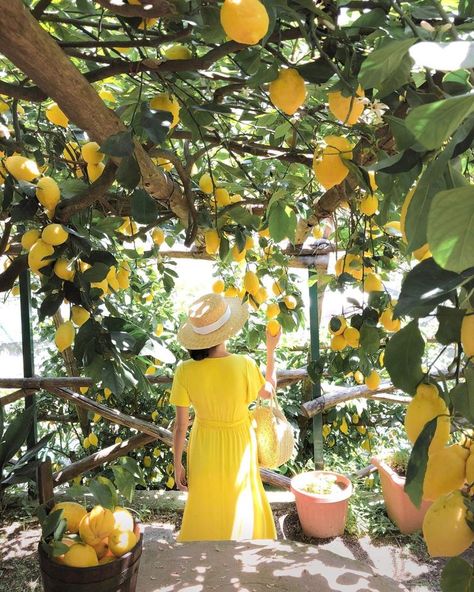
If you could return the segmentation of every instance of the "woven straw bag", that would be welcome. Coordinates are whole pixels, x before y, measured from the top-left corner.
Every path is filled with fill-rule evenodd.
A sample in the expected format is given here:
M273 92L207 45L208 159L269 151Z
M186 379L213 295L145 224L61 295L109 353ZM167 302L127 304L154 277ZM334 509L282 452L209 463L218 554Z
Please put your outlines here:
M270 401L270 406L263 405L262 398L258 398L256 407L252 413L253 422L256 433L258 453L258 461L260 466L269 469L278 467L286 463L292 456L294 448L294 438L292 426L288 421L282 411L275 396Z

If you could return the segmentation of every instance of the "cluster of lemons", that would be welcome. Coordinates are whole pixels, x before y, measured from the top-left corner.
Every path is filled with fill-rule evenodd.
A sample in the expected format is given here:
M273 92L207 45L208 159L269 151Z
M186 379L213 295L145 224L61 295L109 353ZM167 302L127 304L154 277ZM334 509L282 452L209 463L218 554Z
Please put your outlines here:
M69 548L64 554L54 558L58 563L71 567L78 568L93 567L111 562L131 551L137 543L139 538L139 531L130 512L124 508L117 506L112 511L97 504L89 513L81 504L74 502L62 502L55 505L51 511L62 511L62 516L67 522L66 531L67 535L60 541Z

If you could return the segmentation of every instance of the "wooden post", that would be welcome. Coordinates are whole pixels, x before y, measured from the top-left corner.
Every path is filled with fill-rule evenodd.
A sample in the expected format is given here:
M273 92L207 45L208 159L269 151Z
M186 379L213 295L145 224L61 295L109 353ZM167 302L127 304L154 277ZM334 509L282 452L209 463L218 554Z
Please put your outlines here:
M51 509L54 505L54 494L51 459L47 458L46 460L40 463L37 468L37 475L38 498L40 505L44 505L47 511Z

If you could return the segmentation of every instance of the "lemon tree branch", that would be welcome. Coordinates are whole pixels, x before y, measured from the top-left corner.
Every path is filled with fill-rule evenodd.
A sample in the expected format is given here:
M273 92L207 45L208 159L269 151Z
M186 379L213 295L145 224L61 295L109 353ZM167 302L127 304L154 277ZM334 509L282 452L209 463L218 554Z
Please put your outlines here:
M122 0L96 0L97 4L115 14L126 17L135 17L148 18L168 16L176 13L176 10L172 3L165 0L147 0L145 5L134 5L128 4Z

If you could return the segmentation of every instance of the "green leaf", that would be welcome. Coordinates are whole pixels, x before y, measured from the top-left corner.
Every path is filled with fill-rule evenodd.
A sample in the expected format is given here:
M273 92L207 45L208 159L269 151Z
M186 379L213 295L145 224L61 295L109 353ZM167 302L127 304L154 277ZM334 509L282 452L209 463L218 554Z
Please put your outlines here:
M441 267L454 272L461 272L474 266L474 185L439 192L434 198L429 212L427 232L429 244L434 258Z
M53 512L49 513L44 521L41 525L42 529L42 538L46 540L53 534L60 525L63 518L63 510L61 509Z
M473 567L465 560L460 557L451 557L444 567L441 576L441 588L442 592L474 592L474 574Z
M141 176L139 165L134 155L133 154L122 159L116 171L116 181L126 189L134 189L139 184Z
M455 411L470 422L474 422L474 397L473 388L470 393L469 391L467 382L458 384L450 391L449 395Z
M119 504L118 503L118 498L116 488L113 482L109 479L101 475L97 477L97 481L101 484L106 486L109 490L112 496L112 502L114 507Z
M333 67L323 58L319 58L314 61L298 66L297 69L300 75L308 82L316 84L323 84L329 80L335 73Z
M131 155L134 150L134 146L131 131L125 131L109 136L103 143L100 148L100 151L114 157L126 157Z
M416 39L405 39L403 40L391 40L383 44L383 46L376 49L366 58L362 64L359 76L359 82L364 89L375 88L380 88L393 74L403 63L407 62L411 63L411 59L407 55L408 50L416 41Z
M385 352L385 365L393 384L402 390L411 395L415 394L416 388L423 376L421 365L425 344L420 332L417 321L413 320L398 332L388 341Z
M272 238L275 242L279 242L287 238L293 242L294 240L296 230L297 220L296 214L292 208L281 203L275 203L270 209L268 217L270 234Z
M474 94L452 97L416 107L409 113L406 119L406 125L410 129L417 140L424 146L429 149L437 149L449 138L469 115L474 112Z
M110 270L110 266L105 263L101 262L97 262L92 265L92 267L88 269L82 274L82 278L87 282L100 282L105 279Z
M458 343L460 340L461 325L464 317L465 311L461 309L439 306L437 312L437 319L439 324L436 336L437 341L443 345L447 345L451 343Z
M376 327L364 323L360 330L360 346L366 353L371 354L375 354L378 350L380 346L380 336L379 332Z
M403 282L401 292L396 306L394 312L396 318L407 314L413 317L421 317L425 316L439 304L449 298L454 290L464 281L461 275L443 269L431 258L420 262L408 273Z
M408 495L416 507L420 507L422 501L423 491L423 485L428 459L428 450L436 430L438 418L432 418L424 427L417 439L415 443L408 463L406 476L405 491Z
M398 150L402 151L412 146L416 141L414 136L406 125L405 120L389 115L384 115L384 119L388 122L396 143Z
M17 415L12 419L0 440L0 474L5 464L16 454L23 444L28 434L32 428L35 406L29 406L24 411Z
M33 219L37 211L38 207L38 202L35 197L29 197L24 199L18 204L13 207L11 211L11 222L15 223L18 222Z
M157 220L159 208L157 203L147 192L142 189L136 189L131 196L131 214L133 219L140 224L150 224Z
M50 542L48 546L49 546L51 550L51 554L53 557L57 557L64 554L65 553L69 550L69 546L62 543L58 540L54 540ZM64 523L67 527L67 523L64 519Z
M114 501L113 496L108 485L99 482L93 479L88 485L90 490L98 504L105 508L112 509L114 508Z
M60 291L53 292L47 295L41 304L38 313L39 320L42 321L47 317L52 316L55 314L63 302L64 300L64 293L61 289Z
M146 483L145 474L142 468L139 464L136 459L126 456L128 457L122 457L119 461L121 466L126 470L132 474L136 482L141 485L145 487Z
M169 111L155 110L150 110L148 103L144 102L141 105L140 124L148 137L155 144L160 145L164 142L170 130L173 115Z
M459 0L458 10L459 12L459 16L463 18L467 18L471 17L474 13L474 0Z
M106 387L110 389L116 396L120 396L123 392L125 387L125 383L114 364L110 363L104 366L102 377L102 383L104 388Z
M133 499L136 483L134 478L132 474L124 468L120 466L112 466L113 471L116 485L121 495L127 499L131 503Z

